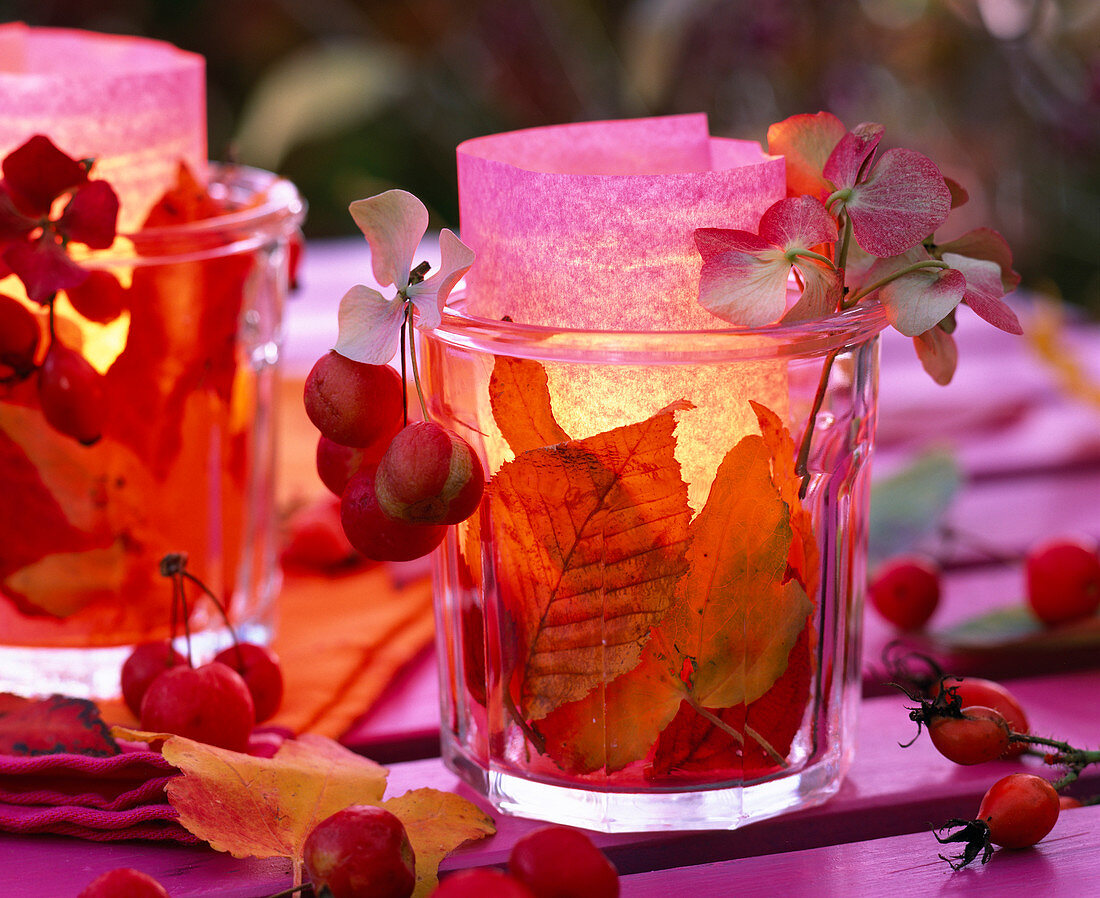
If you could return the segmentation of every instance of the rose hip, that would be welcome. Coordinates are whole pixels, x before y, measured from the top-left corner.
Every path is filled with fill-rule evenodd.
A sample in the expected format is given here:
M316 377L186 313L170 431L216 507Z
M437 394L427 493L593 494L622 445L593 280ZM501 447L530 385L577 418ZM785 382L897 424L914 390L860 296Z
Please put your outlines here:
M403 419L403 390L400 376L395 369L385 365L369 365L353 361L331 350L315 363L305 382L303 395L307 415L322 434L337 443L351 447L366 447L400 427Z
M456 524L468 518L478 506L484 490L485 474L480 461L469 444L452 432L433 422L421 421L406 426L393 440L378 465L375 486L379 506L387 515L410 523L427 524Z
M1035 547L1028 553L1025 564L1028 603L1037 618L1048 627L1092 617L1100 607L1100 555L1094 542L1083 540L1061 538L1047 542Z
M141 725L144 730L170 733L230 750L242 752L246 750L255 719L254 704L248 688L241 676L221 662L212 662L197 668L178 666L165 671L151 683L143 699L141 709Z
M321 821L308 836L303 847L303 862L310 881L318 894L330 894L335 898L408 898L415 885L415 856L404 827L396 816L379 806L353 805Z
M940 600L940 571L937 565L930 560L914 556L899 556L884 563L875 573L869 584L869 601L883 618L901 630L916 630L923 626L932 616Z

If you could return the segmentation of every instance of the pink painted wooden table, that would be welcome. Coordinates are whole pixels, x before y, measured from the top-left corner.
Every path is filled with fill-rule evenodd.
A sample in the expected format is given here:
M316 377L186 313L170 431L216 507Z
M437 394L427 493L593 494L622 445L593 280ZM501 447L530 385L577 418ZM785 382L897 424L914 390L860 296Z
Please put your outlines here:
M901 696L886 688L876 658L895 633L869 612L866 619L865 690L856 760L839 794L824 805L733 831L594 836L622 872L622 898L676 895L880 896L884 894L1001 895L1025 888L1036 895L1095 895L1100 858L1100 806L1065 812L1051 835L1033 850L997 853L988 866L954 873L936 856L942 851L928 830L954 816L972 816L985 789L1002 774L1036 764L1030 761L959 768L940 757L924 737L907 750L898 747L915 733ZM911 457L930 431L955 450L969 482L948 514L950 523L992 542L1007 560L996 564L964 549L951 556L939 626L1022 597L1022 579L1016 559L1034 539L1072 529L1100 535L1100 412L1060 397L1049 374L1028 357L1022 343L970 324L961 334L963 360L957 384L941 391L919 371L907 342L890 335L884 340L879 461L887 472ZM289 886L288 862L233 859L206 848L133 842L93 843L60 836L0 835L0 894L71 898L97 874L117 866L135 866L157 877L174 897L263 898ZM401 674L384 699L344 738L347 744L390 765L391 795L419 785L448 789L478 800L435 756L438 748L436 667L428 652ZM1036 674L1009 656L1000 670L1027 709L1034 729L1086 747L1100 747L1100 657L1043 659ZM336 303L349 284L361 282L370 272L362 242L310 247L303 276L305 293L290 306L289 366L303 372L334 337ZM504 864L514 841L539 823L497 816L498 835L453 854L442 869ZM1073 336L1099 360L1100 334L1081 328ZM1100 795L1100 771L1087 773L1079 785L1083 793Z

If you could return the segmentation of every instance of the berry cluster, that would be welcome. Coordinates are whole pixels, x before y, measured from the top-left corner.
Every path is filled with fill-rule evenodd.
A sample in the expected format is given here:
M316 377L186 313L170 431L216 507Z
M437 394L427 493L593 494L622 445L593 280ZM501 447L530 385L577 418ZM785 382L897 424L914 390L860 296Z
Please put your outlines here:
M65 292L74 310L86 319L103 323L117 318L124 309L123 291L114 276L104 271L89 272L68 258L69 243L81 243L92 249L108 249L115 240L119 202L107 181L88 179L93 162L69 157L44 136L36 135L4 159L0 193L0 279L14 273L24 285L28 303L0 293L0 385L15 386L34 377L38 401L49 426L87 446L99 440L107 410L103 377L77 349L63 343L58 335L55 305L59 290ZM67 195L68 199L59 215L52 216L56 202Z
M254 724L272 718L282 701L283 679L277 656L266 647L236 640L208 663L197 667L192 663L187 603L184 588L185 581L198 585L220 610L228 629L232 632L223 604L195 577L186 570L186 555L168 555L161 561L161 572L173 581L173 639L177 619L183 619L187 648L187 657L174 648L172 639L138 644L121 669L121 686L125 703L141 722L143 730L170 733L234 751L246 752Z
M429 420L407 423L407 401L404 380L393 367L356 362L332 350L316 362L304 385L305 412L321 433L315 463L324 486L341 498L340 520L349 543L366 558L377 561L407 561L426 555L442 542L447 525L461 522L475 512L484 491L485 471L471 446L456 434Z
M960 855L945 859L957 870L976 860L989 861L993 845L1009 848L1025 848L1040 842L1053 828L1061 810L1081 805L1079 800L1058 793L1077 780L1084 768L1100 761L1100 752L1077 749L1064 742L1030 734L1026 712L1013 694L999 682L973 677L947 677L933 661L921 655L888 662L893 674L908 685L897 684L917 706L910 708L910 718L921 728L926 728L934 747L947 759L962 766L1039 754L1047 765L1064 768L1064 775L1054 783L1036 774L1019 772L1001 778L986 792L974 820L953 819L934 834L940 843L961 843ZM924 671L915 674L908 662L917 657L924 665Z
M1027 604L1036 619L1045 626L1052 627L1077 622L1094 616L1100 608L1100 548L1094 540L1071 537L1057 537L1031 547L1026 554L1024 565ZM922 628L934 613L940 600L942 570L934 560L916 555L904 555L887 560L874 573L869 582L868 595L871 604L884 619L900 630L909 631Z

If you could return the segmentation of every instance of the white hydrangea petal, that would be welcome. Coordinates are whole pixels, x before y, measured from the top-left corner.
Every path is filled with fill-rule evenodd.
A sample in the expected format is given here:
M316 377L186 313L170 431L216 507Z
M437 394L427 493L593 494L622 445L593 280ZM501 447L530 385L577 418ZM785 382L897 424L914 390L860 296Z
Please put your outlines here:
M348 358L362 363L380 365L388 363L398 352L400 332L404 316L404 303L399 296L387 300L377 291L361 285L356 285L350 289L340 301L338 312L338 338L334 349Z
M377 282L382 286L395 285L400 291L407 286L414 254L427 228L428 214L426 207L417 197L407 191L395 189L351 203L349 209L354 220L366 238L371 250L372 271Z
M441 320L442 311L451 292L473 264L475 253L448 229L442 229L440 236L441 264L438 271L422 282L408 287L406 293L419 313L416 325L419 329L427 330L437 327Z

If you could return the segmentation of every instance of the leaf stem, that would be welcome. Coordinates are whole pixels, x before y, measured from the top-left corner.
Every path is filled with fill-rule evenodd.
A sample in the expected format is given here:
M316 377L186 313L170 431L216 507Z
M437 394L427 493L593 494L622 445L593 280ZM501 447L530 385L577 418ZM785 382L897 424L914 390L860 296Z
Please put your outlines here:
M951 266L941 260L929 259L915 262L884 277L870 285L863 287L846 300L845 305L849 307L855 304L860 300L872 294L892 282L910 273L921 270L934 268L939 269L949 269Z
M280 891L269 896L266 898L287 898L308 888L310 888L310 884L306 883L301 883Z
M701 705L692 693L688 693L687 700L691 706L698 714L732 738L743 748L745 743L745 735L747 735L763 749L774 762L783 767L788 767L787 762L766 739L745 723L744 728L744 734L736 730L708 709Z
M811 410L801 439L795 464L795 473L800 479L799 498L805 498L809 481L808 460L812 439L816 426L816 420L824 401L833 364L842 349L838 347L830 352L826 357Z

